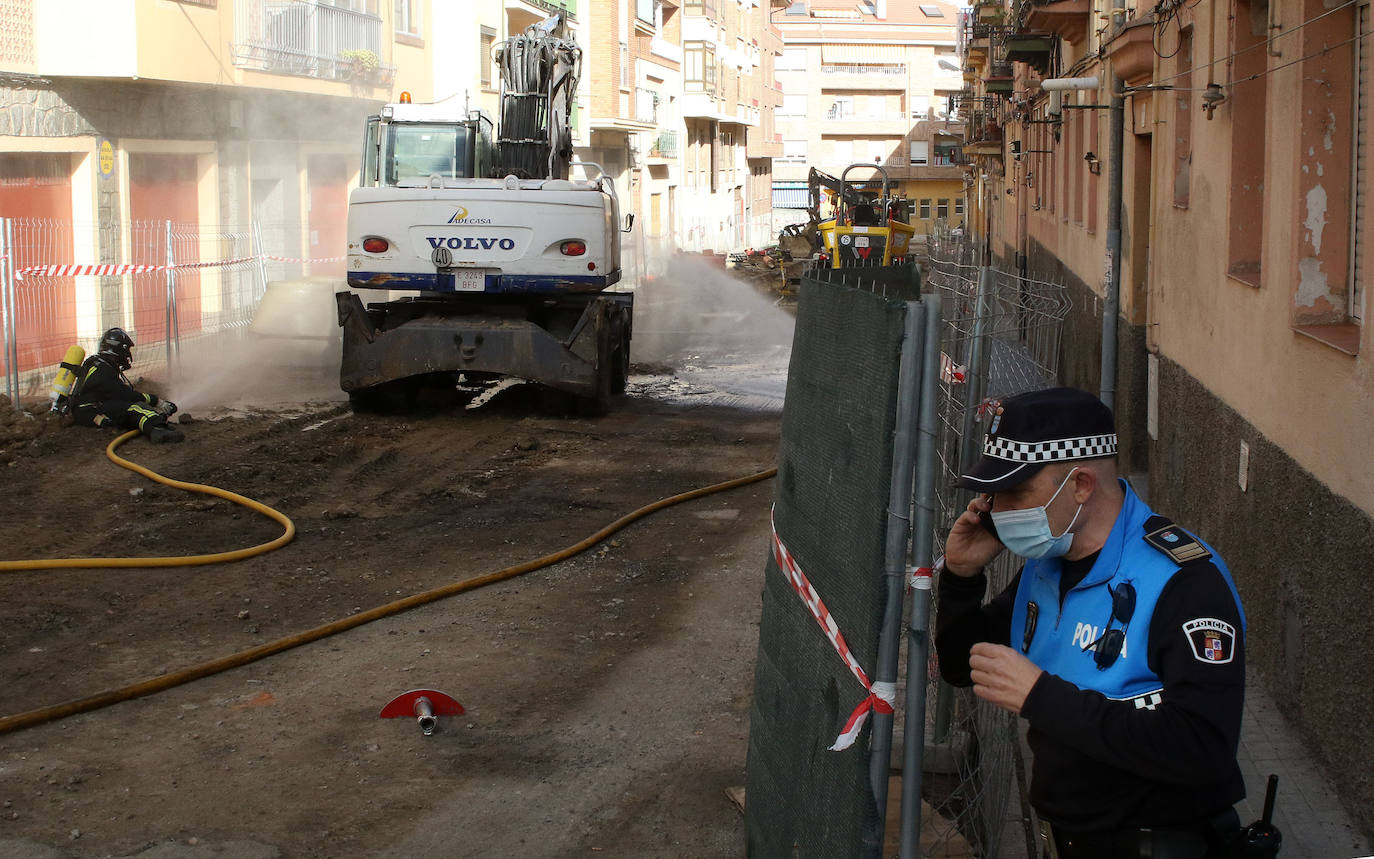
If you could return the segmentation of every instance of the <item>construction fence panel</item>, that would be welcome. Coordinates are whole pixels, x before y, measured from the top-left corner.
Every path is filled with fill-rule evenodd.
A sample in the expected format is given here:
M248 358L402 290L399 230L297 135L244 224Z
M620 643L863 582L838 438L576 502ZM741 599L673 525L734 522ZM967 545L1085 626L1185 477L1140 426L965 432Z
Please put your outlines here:
M807 602L822 604L858 666L873 678L886 595L884 555L899 364L906 309L902 301L875 292L806 277L801 287L783 416L774 518L776 534L814 591L799 590L772 555L767 563L750 729L746 799L747 856L756 857L880 856L883 832L870 774L871 721L848 750L829 751L853 710L868 694L819 624Z
M39 396L45 391L67 349L74 343L93 351L103 330L116 326L125 328L137 344L132 375L148 375L173 365L184 342L225 335L237 335L248 328L270 282L302 279L327 280L343 288L344 278L336 273L343 257L312 259L302 256L308 228L301 224L212 225L151 221L94 225L47 219L0 217L0 297L4 298L0 362L7 393L15 400Z
M979 456L985 429L998 400L1017 393L1056 385L1061 328L1070 308L1065 285L979 266L973 238L941 229L928 238L923 269L927 286L942 297L941 376L938 400L939 433L937 444L940 473L936 481L935 545L939 548L953 523L970 501L972 493L954 488L954 480ZM955 846L967 842L983 857L1037 855L1025 795L1026 783L1016 716L977 699L969 689L954 689L941 681L932 649L928 689L925 798L942 820L946 830L926 852L927 856L951 855ZM1007 588L1020 566L1020 560L1005 552L988 568L989 598Z

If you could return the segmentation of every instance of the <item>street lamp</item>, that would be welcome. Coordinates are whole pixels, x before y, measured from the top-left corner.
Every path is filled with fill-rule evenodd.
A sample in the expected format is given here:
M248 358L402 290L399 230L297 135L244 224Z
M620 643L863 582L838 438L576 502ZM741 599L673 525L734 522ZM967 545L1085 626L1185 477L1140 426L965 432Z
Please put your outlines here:
M962 72L961 67L945 59L941 59L936 62L940 69L957 72Z

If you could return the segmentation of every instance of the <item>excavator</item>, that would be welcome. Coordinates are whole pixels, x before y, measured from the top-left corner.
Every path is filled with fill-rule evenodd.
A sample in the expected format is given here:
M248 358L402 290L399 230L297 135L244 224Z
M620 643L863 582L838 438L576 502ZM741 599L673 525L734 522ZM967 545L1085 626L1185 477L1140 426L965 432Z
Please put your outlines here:
M910 254L914 229L909 222L909 202L893 195L887 172L880 164L860 162L848 165L838 179L813 167L808 174L808 222L786 226L779 235L779 247L783 255L784 294L794 289L805 266L818 263L821 267L884 266L903 263ZM876 169L883 178L879 195L855 187L847 178L856 167ZM834 210L830 217L824 217L822 188L830 192Z
M481 111L460 111L445 103L413 104L406 93L366 121L360 186L349 194L347 277L351 289L335 293L342 343L340 384L357 411L405 409L425 384L477 386L515 379L538 383L566 405L584 414L604 414L612 396L625 390L630 360L634 294L609 291L621 278L621 241L620 213L614 183L596 163L574 161L569 119L576 95L582 53L558 14L495 47L501 83L499 127ZM384 290L388 300L365 304L355 289Z

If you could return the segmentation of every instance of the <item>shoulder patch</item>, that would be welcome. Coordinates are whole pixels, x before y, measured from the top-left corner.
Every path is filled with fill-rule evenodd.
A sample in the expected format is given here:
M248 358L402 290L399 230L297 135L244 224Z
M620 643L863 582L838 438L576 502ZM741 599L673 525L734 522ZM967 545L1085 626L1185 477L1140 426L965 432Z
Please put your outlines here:
M1235 648L1235 630L1229 623L1215 618L1198 618L1184 623L1182 628L1189 641L1194 657L1199 661L1210 664L1224 664L1232 661Z
M1186 563L1210 559L1213 555L1192 535L1172 523L1145 534L1144 539L1151 546L1169 557L1176 563L1181 565Z

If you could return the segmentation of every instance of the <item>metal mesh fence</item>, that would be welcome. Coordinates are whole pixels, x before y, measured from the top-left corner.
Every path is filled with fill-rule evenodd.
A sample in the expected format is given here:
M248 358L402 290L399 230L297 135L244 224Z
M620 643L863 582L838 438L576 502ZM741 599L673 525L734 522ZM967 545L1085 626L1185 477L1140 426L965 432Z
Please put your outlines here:
M301 257L308 229L299 224L237 225L180 224L168 221L138 221L97 225L36 218L0 218L0 360L5 392L14 399L35 397L45 390L69 346L77 343L89 352L107 327L124 327L138 344L132 375L145 374L174 363L181 345L191 340L242 330L249 325L269 282L343 270L339 258L311 260Z
M942 362L938 409L939 416L936 545L940 546L957 516L966 508L972 494L953 488L953 480L976 459L984 432L983 414L989 401L1056 384L1062 323L1070 308L1065 285L977 266L973 238L940 230L928 237L924 269L926 285L942 297ZM935 843L925 848L925 856L961 855L965 841L983 857L1035 855L1023 803L1025 793L1016 717L977 699L970 690L954 689L941 681L933 650L929 665L925 798L940 819ZM987 570L990 596L1009 585L1020 565L1017 559L1006 552Z

